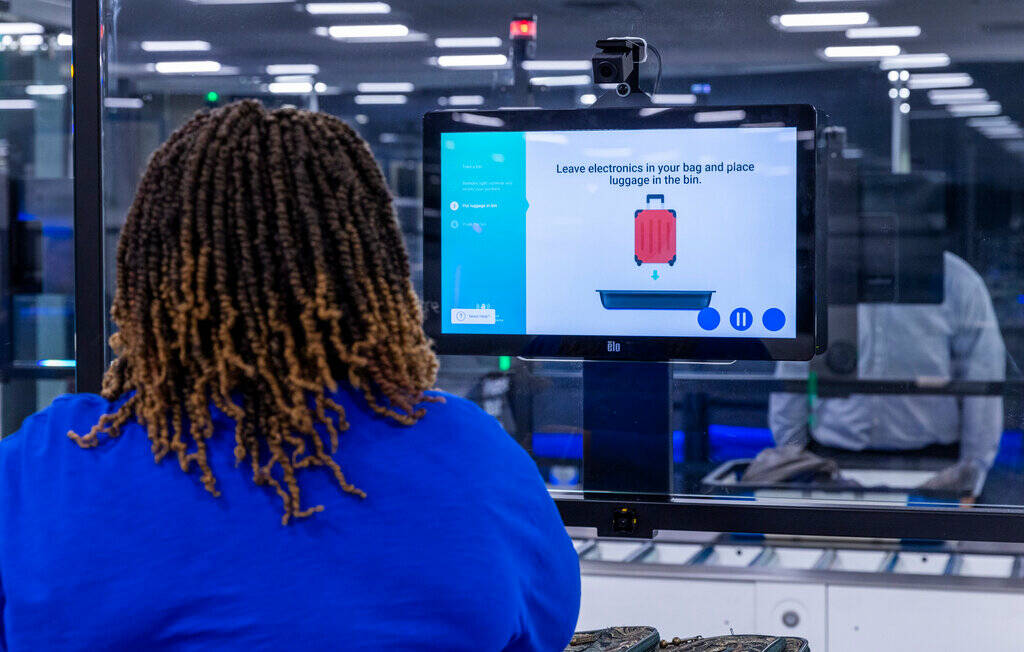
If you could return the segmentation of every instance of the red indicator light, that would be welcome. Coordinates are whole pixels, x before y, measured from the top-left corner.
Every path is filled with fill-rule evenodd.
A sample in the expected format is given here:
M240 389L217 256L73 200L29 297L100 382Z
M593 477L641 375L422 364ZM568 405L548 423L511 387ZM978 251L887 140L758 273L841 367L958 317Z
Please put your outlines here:
M537 35L537 23L533 20L513 20L510 24L510 38L515 39L535 39Z

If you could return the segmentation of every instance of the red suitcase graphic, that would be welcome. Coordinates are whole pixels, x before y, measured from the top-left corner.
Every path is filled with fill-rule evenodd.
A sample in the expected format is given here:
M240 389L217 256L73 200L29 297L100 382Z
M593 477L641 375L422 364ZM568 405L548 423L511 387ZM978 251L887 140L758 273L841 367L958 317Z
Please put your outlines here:
M676 262L676 211L664 208L664 194L650 194L646 196L647 208L637 210L635 214L635 261L638 266L644 263L666 263L671 266ZM661 208L650 208L651 201L656 199L661 202Z

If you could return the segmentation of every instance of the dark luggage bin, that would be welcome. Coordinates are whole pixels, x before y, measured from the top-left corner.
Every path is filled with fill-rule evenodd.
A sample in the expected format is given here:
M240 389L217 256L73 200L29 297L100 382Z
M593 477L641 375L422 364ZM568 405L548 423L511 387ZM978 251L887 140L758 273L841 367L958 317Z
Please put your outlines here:
M709 306L713 291L623 290L596 290L600 294L603 307L607 309L688 310L700 310Z

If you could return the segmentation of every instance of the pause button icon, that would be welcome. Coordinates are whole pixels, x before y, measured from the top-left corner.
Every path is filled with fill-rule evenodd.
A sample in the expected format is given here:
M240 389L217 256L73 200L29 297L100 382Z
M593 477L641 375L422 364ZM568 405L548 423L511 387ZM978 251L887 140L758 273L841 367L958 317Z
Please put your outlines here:
M734 329L740 331L744 331L750 328L752 324L752 314L747 308L737 308L731 313L730 322Z

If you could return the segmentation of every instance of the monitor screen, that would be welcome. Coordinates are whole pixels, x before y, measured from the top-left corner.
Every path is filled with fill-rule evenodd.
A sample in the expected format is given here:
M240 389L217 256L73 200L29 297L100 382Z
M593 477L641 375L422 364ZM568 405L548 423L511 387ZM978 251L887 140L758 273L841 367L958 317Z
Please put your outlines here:
M814 131L798 119L748 122L746 109L655 109L645 117L642 109L562 111L451 112L427 130L437 142L435 173L427 172L433 206L425 206L425 218L435 222L425 246L425 273L440 283L435 297L434 337L467 336L511 354L508 345L534 340L559 345L605 340L605 354L621 354L624 343L636 352L657 341L717 340L719 350L729 350L726 340L795 342L800 339L801 308L807 309L807 268L798 249L802 201L809 202L800 145L810 135L812 161ZM602 114L621 122L635 116L627 128L588 128L583 118L554 129L566 114L584 117ZM670 112L682 126L665 122Z

